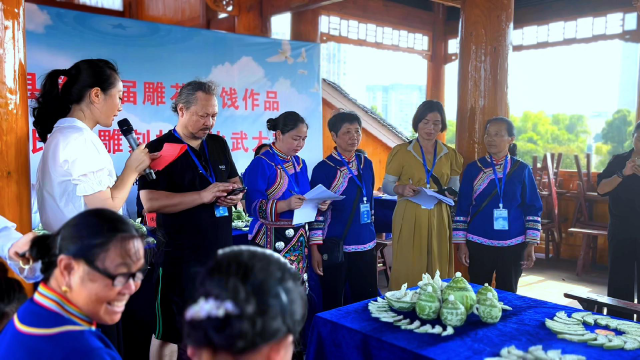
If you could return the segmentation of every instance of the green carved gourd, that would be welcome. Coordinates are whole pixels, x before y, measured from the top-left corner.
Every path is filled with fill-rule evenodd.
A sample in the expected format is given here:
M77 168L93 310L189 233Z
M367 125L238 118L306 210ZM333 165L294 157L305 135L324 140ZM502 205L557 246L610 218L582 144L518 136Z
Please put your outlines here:
M449 295L442 305L440 312L440 317L444 324L453 327L457 327L463 325L466 320L467 314L465 307L461 303L457 301L453 295Z
M473 289L466 280L462 277L460 272L456 272L455 276L443 290L442 295L443 299L447 299L451 294L458 302L463 305L466 310L467 314L471 313L476 302L476 295L473 290Z
M485 283L483 287L479 289L476 295L477 298L486 297L486 293L491 293L496 301L499 301L498 295L496 291L490 286L486 283Z
M437 296L433 292L432 286L427 286L425 290L421 293L417 301L416 306L416 310L417 314L421 319L430 320L436 319L438 316L441 305L440 306L440 301Z
M493 296L490 292L483 296L478 296L477 303L473 308L473 312L478 315L482 321L486 323L493 324L497 323L500 319L502 314L502 308L498 302Z

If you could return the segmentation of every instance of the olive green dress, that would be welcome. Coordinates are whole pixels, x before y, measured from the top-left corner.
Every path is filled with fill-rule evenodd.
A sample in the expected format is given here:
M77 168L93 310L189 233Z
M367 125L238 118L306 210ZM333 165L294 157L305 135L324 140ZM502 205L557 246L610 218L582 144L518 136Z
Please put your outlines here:
M452 242L452 221L449 205L439 201L432 209L424 209L419 205L398 195L398 202L393 216L392 235L393 262L389 290L398 290L405 282L410 287L416 286L421 279L421 275L426 272L433 276L438 269L442 278L451 278L454 273L454 252ZM388 158L386 168L386 180L396 180L398 185L412 184L418 187L426 187L426 175L419 144L415 141L394 146ZM438 141L437 160L434 173L440 180L442 186L447 187L451 179L458 184L463 165L463 158L455 149ZM433 163L433 153L424 153L429 170ZM429 188L437 189L432 180Z

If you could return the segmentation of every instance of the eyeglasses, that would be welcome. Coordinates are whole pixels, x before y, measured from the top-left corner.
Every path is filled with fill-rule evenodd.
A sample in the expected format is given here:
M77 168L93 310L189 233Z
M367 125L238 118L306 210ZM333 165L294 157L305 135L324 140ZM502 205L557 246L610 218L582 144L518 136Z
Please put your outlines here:
M139 270L135 272L129 273L112 274L98 267L93 264L87 263L88 266L93 270L109 279L113 281L113 286L117 288L124 286L130 279L134 281L134 283L140 283L143 279L147 272L149 268L146 264Z

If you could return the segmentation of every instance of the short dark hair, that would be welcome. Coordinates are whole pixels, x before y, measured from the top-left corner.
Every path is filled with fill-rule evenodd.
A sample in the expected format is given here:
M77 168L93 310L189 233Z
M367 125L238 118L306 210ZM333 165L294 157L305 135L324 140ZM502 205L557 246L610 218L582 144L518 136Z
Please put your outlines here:
M170 107L174 113L179 114L177 109L179 105L183 105L187 111L197 102L197 93L201 92L208 95L217 96L219 86L214 81L208 80L193 80L183 85L178 93L178 95Z
M495 123L501 123L505 124L507 129L507 133L509 137L515 137L515 126L513 122L509 119L505 117L495 117L487 121L485 128L485 134L490 124ZM518 156L517 155L517 144L512 143L509 148L509 154L514 157Z
M634 127L633 134L640 133L640 122L637 122Z
M0 334L3 329L17 311L20 306L28 299L24 288L19 280L12 278L8 276L8 269L4 263L0 263Z
M443 106L439 101L433 100L426 100L419 106L415 113L413 118L412 123L413 130L417 133L419 124L430 114L435 112L439 114L441 118L441 127L440 131L441 133L447 130L447 123L445 113Z
M42 142L46 142L57 121L67 116L71 110L72 106L81 103L92 89L99 88L104 94L115 88L120 79L116 65L106 59L86 59L77 62L67 69L54 69L47 73L42 83L40 92L36 99L36 105L32 108L33 124ZM67 78L61 87L59 81L61 77Z
M362 129L362 121L356 113L352 111L342 111L333 115L328 121L328 128L330 132L337 135L345 124L357 124Z
M95 264L99 257L108 251L111 245L118 243L123 245L131 241L143 241L142 236L128 220L118 213L105 209L91 209L80 213L69 220L56 233L40 235L34 238L28 252L33 261L41 261L41 271L44 282L48 281L57 266L57 259L59 255L67 255L84 261L89 264Z
M305 120L301 115L296 112L292 111L288 111L281 114L275 118L269 118L266 123L267 129L274 132L279 131L284 135L285 134L296 129L299 126L303 124L308 126Z
M188 345L238 355L251 352L266 344L290 334L297 337L305 322L307 311L307 299L301 276L290 264L274 251L254 246L243 245L230 247L220 250L210 264L201 275L197 299L214 299L220 302L230 301L238 313L215 317L185 319L185 339Z
M254 158L255 158L260 155L261 151L266 147L270 147L270 144L268 143L264 143L257 146L254 152Z

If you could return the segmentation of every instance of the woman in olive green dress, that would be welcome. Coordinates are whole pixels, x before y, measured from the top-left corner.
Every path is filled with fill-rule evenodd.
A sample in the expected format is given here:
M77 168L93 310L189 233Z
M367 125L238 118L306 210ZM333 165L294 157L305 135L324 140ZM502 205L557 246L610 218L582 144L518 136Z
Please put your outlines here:
M421 279L421 275L426 272L433 276L438 269L443 279L453 276L454 254L452 242L452 219L449 205L440 201L431 209L426 209L408 199L419 194L422 188L438 190L436 183L440 183L442 188L450 188L457 191L459 187L459 179L463 165L463 158L455 149L437 140L438 135L447 129L446 119L442 103L428 99L420 105L413 118L413 129L418 135L415 140L395 146L388 157L383 187L385 193L398 196L398 202L393 217L393 264L389 289L397 290L406 282L410 287L416 285ZM446 195L452 199L455 193L449 190Z

